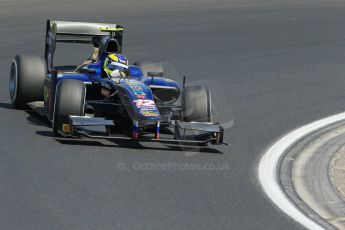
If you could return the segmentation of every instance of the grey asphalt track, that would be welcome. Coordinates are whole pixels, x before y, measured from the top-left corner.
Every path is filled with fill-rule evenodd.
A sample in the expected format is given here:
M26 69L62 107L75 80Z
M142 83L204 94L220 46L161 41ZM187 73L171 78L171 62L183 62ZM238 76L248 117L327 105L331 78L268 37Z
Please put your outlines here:
M205 0L169 1L158 0L142 1L99 1L89 2L77 0L45 1L32 0L24 1L0 0L0 123L0 229L270 229L301 229L302 227L286 216L263 194L256 175L258 162L264 149L278 137L301 125L345 110L345 85L345 3L341 1L253 1L209 1ZM211 149L195 154L159 145L149 145L153 149L128 146L117 147L112 142L61 142L52 137L51 130L44 121L30 112L13 110L9 104L8 87L10 60L18 53L43 55L45 22L47 18L63 20L106 22L115 22L125 26L124 52L131 61L142 60L162 60L174 63L182 74L186 74L188 81L193 81L210 79L222 89L228 106L234 112L223 116L235 117L234 126L227 131L225 139L230 145L217 148L220 153ZM165 164L228 164L231 169L215 170L185 170L181 169L159 170L140 170L135 167L146 163ZM72 52L70 57L78 60L82 52Z

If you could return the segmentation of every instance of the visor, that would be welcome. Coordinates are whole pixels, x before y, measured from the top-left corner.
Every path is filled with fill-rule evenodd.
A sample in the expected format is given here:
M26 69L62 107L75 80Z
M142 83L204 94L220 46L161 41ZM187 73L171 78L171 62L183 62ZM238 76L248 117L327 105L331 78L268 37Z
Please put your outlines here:
M121 72L125 72L128 71L128 67L127 65L115 62L109 62L111 63L107 64L107 68L112 71L117 69L118 70Z

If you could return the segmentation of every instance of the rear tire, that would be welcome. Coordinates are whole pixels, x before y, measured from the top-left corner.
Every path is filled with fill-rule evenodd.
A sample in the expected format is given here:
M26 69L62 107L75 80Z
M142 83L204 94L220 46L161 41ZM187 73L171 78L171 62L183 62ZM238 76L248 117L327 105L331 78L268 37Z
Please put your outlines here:
M57 84L56 89L54 110L53 123L52 127L55 134L59 135L58 130L61 130L62 126L61 120L61 116L66 115L70 115L83 116L85 107L85 98L86 88L83 82L78 80L70 79L65 79L67 80L62 80Z
M30 56L18 55L13 59L11 67L9 86L10 97L11 101L15 108L25 108L27 103L35 101L43 101L43 90L44 80L47 74L46 64L44 60L39 57L35 56Z
M209 90L202 86L188 86L183 90L182 97L182 115L183 121L192 122L190 121L203 122L212 122L211 103L211 95Z

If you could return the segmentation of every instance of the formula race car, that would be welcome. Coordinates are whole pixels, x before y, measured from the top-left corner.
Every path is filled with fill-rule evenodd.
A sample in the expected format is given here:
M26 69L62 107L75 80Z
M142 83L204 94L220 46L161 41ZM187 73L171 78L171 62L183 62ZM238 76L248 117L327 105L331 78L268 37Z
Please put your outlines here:
M112 140L131 140L177 144L222 144L224 130L219 124L212 121L211 94L204 86L185 86L185 79L181 87L176 81L166 78L163 66L158 63L143 63L137 62L129 66L129 76L121 78L116 82L104 74L103 63L108 53L121 53L123 26L113 24L56 21L48 20L46 30L45 60L35 56L16 55L11 66L9 87L11 100L15 108L24 108L28 106L51 122L53 131L57 136L76 138L86 137L91 138L100 138ZM57 42L91 44L99 49L98 61L77 66L54 66L53 59Z

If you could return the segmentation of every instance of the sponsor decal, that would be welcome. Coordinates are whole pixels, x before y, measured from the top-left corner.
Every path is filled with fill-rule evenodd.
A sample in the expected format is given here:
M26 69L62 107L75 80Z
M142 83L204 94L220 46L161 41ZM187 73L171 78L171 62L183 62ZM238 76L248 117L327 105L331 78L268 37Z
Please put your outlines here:
M159 116L159 114L156 107L155 102L153 100L145 99L137 99L139 100L134 100L134 102L137 108L140 109L140 113L144 116L148 116L157 117Z
M116 27L116 25L108 25L110 26L99 27L100 31L123 31L123 28L119 27Z
M44 101L47 102L49 97L49 91L47 87L45 86L44 85L43 93Z
M158 117L159 115L159 113L155 104L154 100L148 99L144 99L146 98L146 94L143 92L143 88L139 85L135 84L131 84L129 85L132 90L132 91L138 99L133 101L134 102L136 107L140 110L140 114L144 115L142 116L153 117Z
M156 111L157 110L155 106L142 106L141 109L141 111Z
M143 91L142 87L137 85L130 85L131 89L138 91Z
M154 110L156 109L155 102L153 100L147 99L138 99L133 101L136 105L136 107L141 109L148 110Z
M62 131L66 133L71 133L72 132L72 128L71 125L67 124L63 123L65 124L62 124Z
M145 99L146 97L146 95L143 90L142 87L136 84L129 84L129 86L132 90L133 94L138 98L141 99Z
M160 115L156 112L148 111L141 111L140 113L144 116L158 117Z
M142 93L144 94L141 94L135 93L136 97L139 98L144 99L146 95L147 94Z

